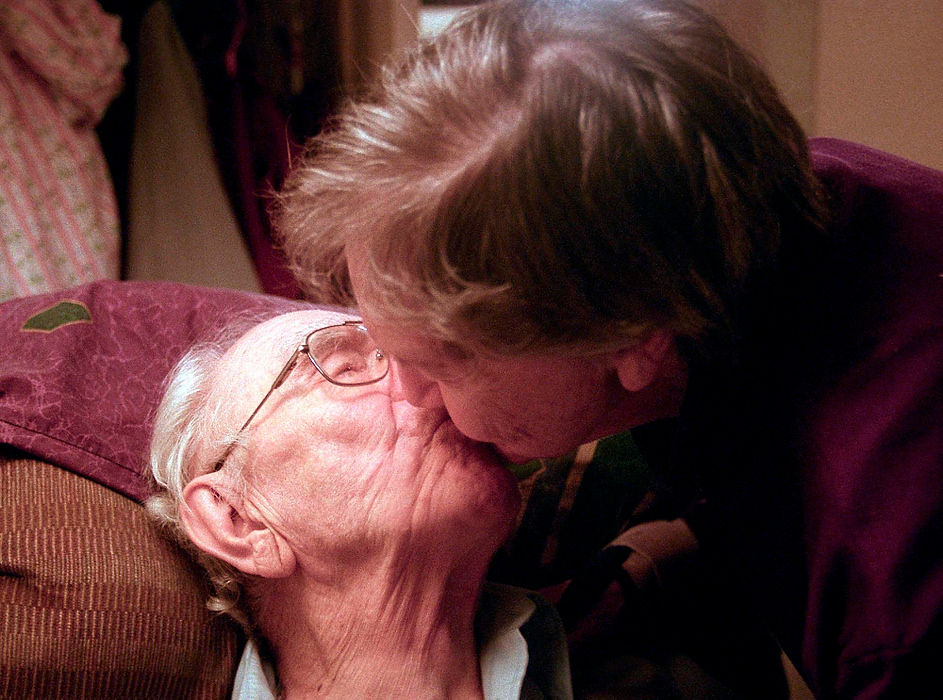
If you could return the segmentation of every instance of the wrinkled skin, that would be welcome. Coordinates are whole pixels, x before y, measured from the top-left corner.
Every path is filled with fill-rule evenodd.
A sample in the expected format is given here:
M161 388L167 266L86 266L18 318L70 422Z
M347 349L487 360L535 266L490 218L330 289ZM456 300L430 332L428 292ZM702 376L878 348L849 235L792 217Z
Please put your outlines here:
M205 473L189 483L187 497L202 516L189 518L203 548L253 576L249 593L255 620L274 648L284 691L346 697L480 697L481 690L473 623L479 593L492 556L510 532L521 501L517 483L492 450L461 435L442 408L418 408L392 394L393 376L363 387L339 387L326 381L304 356L246 429L245 442L233 451L222 470ZM319 310L282 315L251 330L224 358L213 378L211 402L221 405L217 420L225 431L240 426L253 411L298 343L313 329L348 318ZM204 464L215 463L209 447L198 459Z
M671 335L660 330L650 338L614 351L580 355L556 355L546 352L515 356L484 355L458 356L418 328L385 319L368 272L355 251L349 251L348 269L364 323L379 347L391 360L393 395L425 408L445 408L458 429L466 436L491 445L512 462L562 455L589 441L615 434L656 419L676 414L686 385L686 370Z
M436 559L448 547L448 559L480 546L497 547L507 534L520 500L515 481L491 451L459 434L443 408L418 408L393 396L393 376L363 387L338 387L325 381L306 357L302 357L283 385L277 389L250 425L246 454L234 453L233 459L247 459L247 507L288 541L296 555L313 565L326 566L340 556L348 561L375 547L401 548L397 555L404 562L405 550ZM255 407L300 338L312 329L348 318L321 311L304 311L281 316L249 332L224 359L219 387L244 387L227 405L228 425L238 425Z
M575 358L538 356L499 358L452 359L432 341L417 332L389 326L381 321L370 320L370 329L381 348L393 358L392 372L393 394L419 406L446 409L457 427L468 437L491 444L510 461L521 462L537 457L557 456L593 439L619 431L612 418L624 395L616 373L605 355Z

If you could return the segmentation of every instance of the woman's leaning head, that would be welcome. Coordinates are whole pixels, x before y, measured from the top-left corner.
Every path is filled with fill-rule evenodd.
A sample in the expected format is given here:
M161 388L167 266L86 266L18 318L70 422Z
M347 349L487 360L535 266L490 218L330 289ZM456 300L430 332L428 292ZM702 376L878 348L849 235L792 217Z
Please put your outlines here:
M696 8L677 0L508 0L478 6L390 71L370 99L350 106L312 146L285 191L280 216L281 233L300 279L318 296L352 294L378 318L417 326L459 347L511 354L535 350L580 353L624 346L658 326L697 343L726 326L743 288L774 265L782 236L818 227L818 195L801 130L764 74L715 21ZM358 267L364 284L351 291L348 265Z

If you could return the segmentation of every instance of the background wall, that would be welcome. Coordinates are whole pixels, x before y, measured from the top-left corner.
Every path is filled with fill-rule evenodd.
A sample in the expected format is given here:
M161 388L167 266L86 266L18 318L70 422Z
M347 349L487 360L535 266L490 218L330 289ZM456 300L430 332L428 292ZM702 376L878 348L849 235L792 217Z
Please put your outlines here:
M816 45L813 97L814 118L813 132L825 135L844 134L943 170L943 3L939 0L884 0L878 3L859 0L819 0L818 38Z
M943 2L937 0L703 0L703 4L715 11L731 31L762 60L810 135L841 137L874 146L943 170Z

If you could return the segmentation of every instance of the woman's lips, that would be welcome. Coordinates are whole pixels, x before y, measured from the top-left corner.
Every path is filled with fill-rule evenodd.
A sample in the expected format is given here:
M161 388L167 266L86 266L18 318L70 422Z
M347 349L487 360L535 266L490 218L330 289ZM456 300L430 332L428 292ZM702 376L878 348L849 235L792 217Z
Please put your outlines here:
M507 467L507 460L493 444L478 441L466 436L457 428L452 420L446 416L434 431L442 434L440 438L454 445L457 449L465 451L479 459L495 465Z

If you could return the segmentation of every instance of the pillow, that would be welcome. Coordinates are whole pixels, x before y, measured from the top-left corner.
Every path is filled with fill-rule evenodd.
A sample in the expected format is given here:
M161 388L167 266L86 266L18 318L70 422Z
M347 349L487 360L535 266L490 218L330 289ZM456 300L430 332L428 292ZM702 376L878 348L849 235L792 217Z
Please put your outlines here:
M147 497L147 453L153 417L169 371L193 342L209 338L235 315L246 313L271 314L305 307L303 303L273 296L163 282L99 281L64 291L13 300L0 305L0 328L5 348L0 357L0 442L89 478L139 502Z
M6 642L0 655L0 697L229 697L243 635L231 618L211 614L205 606L209 592L203 571L178 547L161 536L137 503L148 495L147 452L154 414L167 373L192 343L211 337L235 315L263 316L305 307L302 303L276 297L168 283L104 281L61 292L13 300L0 305L0 330L5 340L0 359L0 442L10 446L0 447L0 635Z

